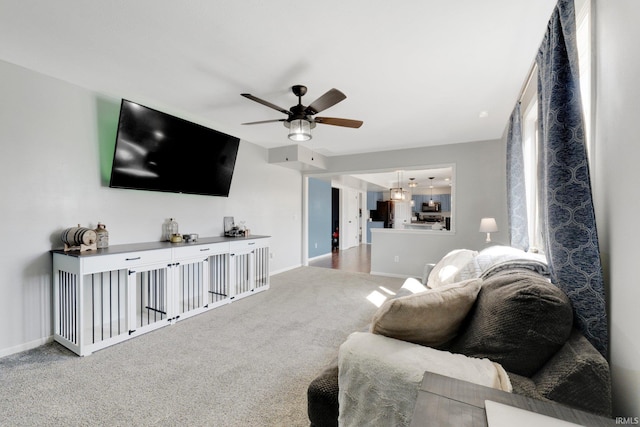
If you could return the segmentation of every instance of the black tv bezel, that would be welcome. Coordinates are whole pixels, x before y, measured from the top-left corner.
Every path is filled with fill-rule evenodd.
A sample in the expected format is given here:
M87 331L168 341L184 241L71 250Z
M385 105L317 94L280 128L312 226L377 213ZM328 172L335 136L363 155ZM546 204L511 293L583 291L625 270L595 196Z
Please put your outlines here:
M233 180L239 147L240 139L236 137L202 125L164 112L124 98L121 101L119 117L116 138L113 151L113 156L109 184L109 188L169 193L180 194L187 194L220 197L229 197L230 190ZM180 122L184 125L196 128L213 135L217 135L217 140L224 140L224 144L232 144L233 157L229 161L230 171L224 175L228 177L228 185L222 187L225 191L196 191L183 188L179 190L171 188L165 188L158 186L132 185L126 185L114 183L114 178L117 162L116 155L118 152L118 145L121 140L121 133L123 130L123 122L124 108L125 104L131 105L135 105L151 112L159 117L164 117L172 121Z

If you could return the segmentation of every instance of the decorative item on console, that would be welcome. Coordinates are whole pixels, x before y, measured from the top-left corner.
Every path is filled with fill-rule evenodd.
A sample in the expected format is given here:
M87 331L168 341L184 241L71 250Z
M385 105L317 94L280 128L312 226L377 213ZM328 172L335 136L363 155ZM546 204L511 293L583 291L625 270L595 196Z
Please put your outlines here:
M107 248L109 244L109 234L105 224L98 222L96 229L94 230L96 234L96 244L98 249Z
M198 238L198 234L192 233L188 233L190 234L183 234L182 237L185 242L188 243L192 242L196 242Z
M224 236L229 237L246 237L250 235L250 231L246 227L244 221L240 221L240 225L236 226L234 221L234 217L224 217Z
M61 240L64 245L64 252L76 250L82 251L95 250L98 249L96 243L97 239L96 231L85 227L81 227L80 223L78 226L65 229L61 234Z
M172 237L179 234L179 227L177 221L173 218L169 218L169 220L164 222L163 227L163 233L165 241L169 241L173 242Z

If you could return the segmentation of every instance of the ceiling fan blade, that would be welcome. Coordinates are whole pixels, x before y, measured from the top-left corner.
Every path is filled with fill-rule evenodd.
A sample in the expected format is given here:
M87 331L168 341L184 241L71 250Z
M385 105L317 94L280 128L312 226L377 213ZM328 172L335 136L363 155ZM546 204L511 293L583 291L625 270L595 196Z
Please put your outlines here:
M315 117L314 120L317 123L338 126L354 128L358 128L362 126L363 122L364 121L339 118L321 117Z
M242 125L250 125L268 123L279 122L283 122L287 120L285 119L271 119L273 120L268 120L258 121L252 122L242 123Z
M256 97L250 94L246 93L242 93L241 96L242 96L249 99L276 110L288 115L292 115L292 113L288 110L278 106L269 102Z
M309 115L313 115L318 113L340 102L347 97L340 91L334 88L333 88L317 99L313 102L305 109L305 113Z

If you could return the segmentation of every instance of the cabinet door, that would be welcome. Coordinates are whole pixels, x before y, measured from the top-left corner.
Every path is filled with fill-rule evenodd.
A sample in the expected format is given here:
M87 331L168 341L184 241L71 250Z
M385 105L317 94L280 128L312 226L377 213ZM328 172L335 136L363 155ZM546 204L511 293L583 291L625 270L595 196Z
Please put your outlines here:
M367 210L376 210L377 208L377 200L378 200L376 192L368 191L367 194Z
M230 270L230 256L229 252L221 252L221 253L209 255L207 265L209 273L209 279L207 289L207 308L211 308L229 302L231 297L230 286L231 279Z
M264 240L248 240L246 241L235 242L230 245L230 254L229 258L230 272L230 291L232 298L240 298L248 295L255 291L260 290L268 289L269 285L269 252L268 241Z
M413 212L420 212L421 210L421 205L422 199L420 195L412 195L412 200L411 200L413 204L412 209Z
M451 210L451 194L443 194L442 197L442 203L441 207L443 212L450 212Z
M128 279L128 270L122 269L83 275L83 299L82 322L83 328L84 346L96 346L95 350L101 348L101 344L113 340L117 342L119 337L128 336L129 332L129 320L127 315Z
M250 293L255 287L254 272L254 255L253 250L245 250L232 251L230 255L231 277L231 289L232 299L243 297Z
M263 245L257 247L254 249L255 265L254 273L255 275L255 289L257 290L268 289L270 282L270 270L269 266L270 256L269 246Z
M168 270L170 266L164 265L157 265L132 269L128 271L129 278L128 283L128 312L129 334L146 332L168 324L177 315L170 305L171 297L175 292L174 285L170 280Z
M209 280L209 271L207 267L208 258L200 258L189 260L183 260L174 264L172 268L173 273L172 278L175 284L173 298L174 306L172 311L176 317L184 318L202 312L207 304L206 294L205 294Z

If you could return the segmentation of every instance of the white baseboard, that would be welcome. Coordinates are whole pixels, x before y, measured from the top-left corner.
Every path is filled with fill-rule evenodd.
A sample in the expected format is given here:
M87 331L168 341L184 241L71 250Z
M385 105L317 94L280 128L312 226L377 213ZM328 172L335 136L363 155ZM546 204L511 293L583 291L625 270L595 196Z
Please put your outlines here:
M0 357L3 357L33 349L53 341L53 335L48 337L39 339L25 343L12 347L4 349L0 349Z
M371 271L370 274L372 275L388 277L399 278L405 278L414 277L414 276L402 274L398 274L379 272Z
M288 271L298 268L302 266L301 264L297 264L297 265L290 266L279 270L273 271L270 272L270 276L276 275Z
M325 258L331 256L332 256L332 252L330 252L325 254L324 254L311 258L308 259L308 263L309 262L320 259Z

